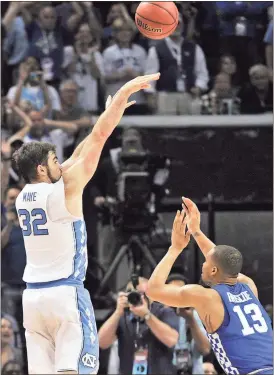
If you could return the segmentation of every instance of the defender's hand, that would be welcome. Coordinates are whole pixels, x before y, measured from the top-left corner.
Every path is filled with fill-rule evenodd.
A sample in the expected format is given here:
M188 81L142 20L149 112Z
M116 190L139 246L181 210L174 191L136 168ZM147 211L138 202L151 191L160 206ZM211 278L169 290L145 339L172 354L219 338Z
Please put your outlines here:
M190 234L187 230L187 234L186 231L186 223L187 219L184 210L181 211L177 211L173 224L171 240L171 247L177 251L181 252L188 244L190 240Z
M200 231L200 213L195 203L188 198L182 197L183 203L182 201L182 206L186 213L186 221L188 230L192 235Z

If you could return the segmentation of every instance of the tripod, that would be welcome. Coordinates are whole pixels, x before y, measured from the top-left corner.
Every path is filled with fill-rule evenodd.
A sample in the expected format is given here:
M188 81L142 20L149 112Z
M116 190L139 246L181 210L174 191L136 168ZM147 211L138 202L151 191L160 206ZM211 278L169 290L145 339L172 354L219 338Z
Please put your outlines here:
M135 234L130 236L127 244L122 245L114 259L111 265L103 278L98 289L97 290L95 298L98 297L105 287L110 278L116 270L121 261L126 254L132 255L133 261L133 268L134 266L133 273L139 274L141 269L141 265L142 255L147 260L150 265L152 269L156 267L157 264L153 256L146 243L145 239L138 235Z

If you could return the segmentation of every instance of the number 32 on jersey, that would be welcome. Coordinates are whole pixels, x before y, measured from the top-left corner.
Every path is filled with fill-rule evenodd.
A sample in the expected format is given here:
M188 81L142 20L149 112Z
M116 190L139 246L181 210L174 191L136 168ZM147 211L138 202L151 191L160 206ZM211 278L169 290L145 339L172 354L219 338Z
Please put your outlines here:
M28 236L33 235L35 236L48 235L48 229L42 227L47 223L47 218L46 214L44 210L40 208L35 208L37 209L33 209L30 213L28 210L24 209L19 209L18 212L18 217L19 215L22 230L23 236Z

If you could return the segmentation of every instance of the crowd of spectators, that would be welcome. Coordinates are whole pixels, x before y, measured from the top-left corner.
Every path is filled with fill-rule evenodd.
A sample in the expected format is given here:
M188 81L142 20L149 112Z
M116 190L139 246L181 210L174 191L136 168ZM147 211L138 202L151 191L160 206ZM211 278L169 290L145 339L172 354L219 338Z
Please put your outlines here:
M261 114L273 111L273 35L272 2L176 2L180 13L178 27L170 37L159 41L149 40L136 31L134 15L138 2L123 3L115 2L53 2L15 1L1 3L2 13L1 33L2 37L2 74L1 187L1 224L2 280L1 355L3 372L22 373L24 353L21 302L24 285L22 278L25 262L25 251L14 203L24 184L17 172L11 157L13 152L25 142L35 140L48 141L56 145L58 159L61 163L69 156L74 148L91 129L94 115L100 114L104 109L106 97L113 94L127 81L141 75L160 71L161 79L148 90L135 94L136 105L126 110L126 115L218 115ZM204 367L204 373L214 373L209 362Z

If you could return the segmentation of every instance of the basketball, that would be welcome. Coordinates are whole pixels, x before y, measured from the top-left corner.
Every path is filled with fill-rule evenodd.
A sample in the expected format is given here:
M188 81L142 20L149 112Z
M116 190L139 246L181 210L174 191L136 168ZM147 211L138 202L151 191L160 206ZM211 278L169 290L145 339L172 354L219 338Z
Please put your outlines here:
M142 34L148 38L153 39L162 39L167 37L172 34L175 30L177 26L178 22L178 10L174 2L141 2L138 7L135 14L135 22L137 27Z

